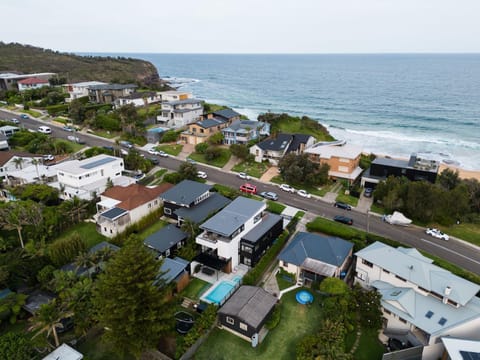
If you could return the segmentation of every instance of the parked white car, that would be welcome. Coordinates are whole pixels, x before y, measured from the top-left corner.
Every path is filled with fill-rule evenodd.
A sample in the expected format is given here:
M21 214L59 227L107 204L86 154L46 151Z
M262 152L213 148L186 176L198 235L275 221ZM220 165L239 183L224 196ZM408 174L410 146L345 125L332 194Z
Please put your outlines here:
M295 193L295 189L289 185L287 184L281 184L280 187L281 190L292 193Z
M441 231L435 228L427 228L425 232L429 235L434 237L440 239L447 241L449 240L449 236Z
M160 152L154 148L152 148L148 150L148 153L152 155L160 155Z
M298 190L297 193L299 196L306 198L311 198L311 193L310 195L307 191L303 190Z
M167 157L170 155L168 154L167 153L163 151L159 151L158 154L159 156L163 157Z
M204 179L206 179L207 178L207 174L206 173L202 171L198 171L197 173L197 177Z
M252 178L249 175L244 172L239 172L241 173L238 173L237 177L238 177L245 180L249 180Z
M50 127L45 126L41 126L39 127L38 128L38 132L45 134L51 134L51 132L52 132Z

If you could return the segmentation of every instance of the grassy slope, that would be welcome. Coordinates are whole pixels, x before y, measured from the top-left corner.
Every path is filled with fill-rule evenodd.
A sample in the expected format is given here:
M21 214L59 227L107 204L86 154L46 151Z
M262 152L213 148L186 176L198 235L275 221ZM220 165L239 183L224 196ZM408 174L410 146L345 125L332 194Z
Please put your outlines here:
M58 73L60 77L65 77L70 82L86 81L95 80L107 82L140 83L151 86L159 85L159 78L158 73L154 65L149 62L141 60L129 58L98 57L88 56L81 56L65 53L61 53L50 50L27 45L13 44L7 44L0 42L0 71L14 71L22 73L47 72L53 72Z

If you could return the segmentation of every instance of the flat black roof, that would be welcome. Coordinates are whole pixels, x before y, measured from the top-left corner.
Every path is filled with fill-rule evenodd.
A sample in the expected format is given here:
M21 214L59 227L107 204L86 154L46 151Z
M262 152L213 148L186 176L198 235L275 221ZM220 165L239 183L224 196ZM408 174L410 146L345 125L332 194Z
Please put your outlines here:
M174 211L174 214L184 219L188 219L196 223L200 223L204 221L208 216L216 212L224 207L232 201L217 193L212 193L209 197L198 204L193 206L189 208L181 207Z
M187 234L185 233L175 226L171 224L169 224L155 233L149 236L144 240L144 244L149 247L159 252L163 252L170 248L174 246L178 243L187 238Z
M263 218L260 224L259 224L242 237L242 239L253 243L256 242L276 224L281 220L283 223L283 218L277 214L267 213L264 219Z

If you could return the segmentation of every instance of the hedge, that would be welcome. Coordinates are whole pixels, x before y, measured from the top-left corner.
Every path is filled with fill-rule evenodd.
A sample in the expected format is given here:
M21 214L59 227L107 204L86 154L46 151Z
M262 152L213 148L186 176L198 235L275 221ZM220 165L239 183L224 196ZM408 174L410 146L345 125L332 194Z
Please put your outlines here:
M163 206L162 206L144 217L137 222L129 226L121 233L112 238L111 242L116 245L122 246L124 241L132 234L135 234L145 229L155 223L163 214Z
M58 104L60 105L55 105L47 106L46 109L48 111L49 115L55 116L60 114L64 114L68 113L69 105L67 104Z
M267 211L269 211L276 214L281 214L286 207L285 205L269 200L267 202Z

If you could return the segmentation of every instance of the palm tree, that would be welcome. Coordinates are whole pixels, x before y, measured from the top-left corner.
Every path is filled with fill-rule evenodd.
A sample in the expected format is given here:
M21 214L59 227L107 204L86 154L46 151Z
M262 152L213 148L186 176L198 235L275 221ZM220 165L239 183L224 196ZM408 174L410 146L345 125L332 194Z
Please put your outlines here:
M37 178L38 178L40 182L41 180L41 179L38 166L40 163L38 159L34 158L33 158L31 162L34 166L35 165L36 170L37 174Z
M63 328L61 321L62 318L69 317L73 315L73 313L64 310L57 307L56 301L55 299L47 303L42 305L32 320L34 323L29 329L29 331L36 331L36 334L32 337L34 338L43 333L46 333L47 339L52 333L54 338L55 343L55 347L60 346L57 332L57 328Z
M24 159L20 157L15 157L13 160L14 165L15 163L15 168L17 169L19 169L17 168L22 169L22 164L23 166Z
M89 205L88 201L83 200L79 199L76 195L72 200L68 200L68 206L66 206L66 215L68 215L74 223L77 223L81 222L83 217L87 211L87 209Z
M5 206L0 209L0 225L7 229L16 229L18 234L19 240L22 248L24 248L24 243L22 233L23 226L28 225L39 225L42 220L42 211L40 206L36 203L32 201L19 201L17 202L10 202Z
M86 268L88 273L88 276L91 277L91 273L90 269L95 265L95 258L92 253L86 252L82 252L77 256L75 260L76 270L77 271L82 268Z

